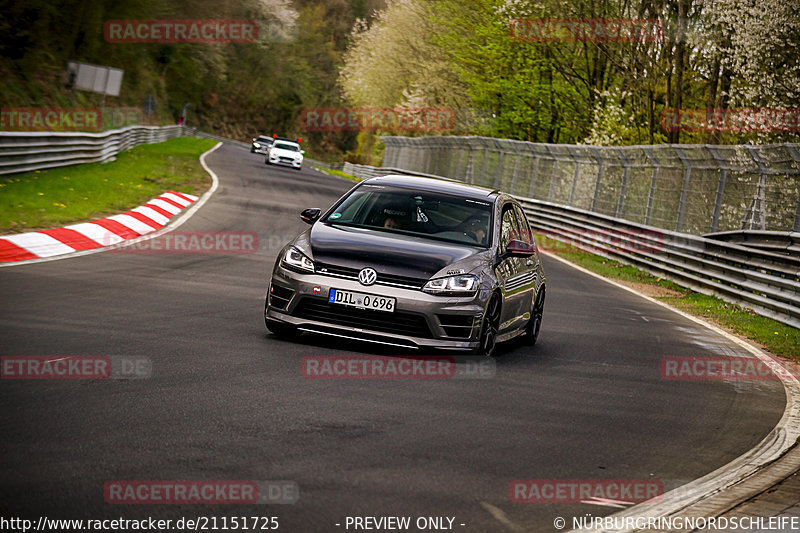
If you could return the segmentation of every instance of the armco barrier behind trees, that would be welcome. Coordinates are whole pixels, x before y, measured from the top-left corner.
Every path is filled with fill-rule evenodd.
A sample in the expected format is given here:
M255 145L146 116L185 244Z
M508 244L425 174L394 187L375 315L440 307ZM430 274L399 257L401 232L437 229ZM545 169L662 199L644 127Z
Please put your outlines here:
M497 188L519 196L556 203L664 229L697 235L723 231L742 230L800 231L800 144L718 146L710 145L655 145L620 147L545 144L481 137L448 136L444 137L413 137L385 136L384 166L449 177L475 184Z

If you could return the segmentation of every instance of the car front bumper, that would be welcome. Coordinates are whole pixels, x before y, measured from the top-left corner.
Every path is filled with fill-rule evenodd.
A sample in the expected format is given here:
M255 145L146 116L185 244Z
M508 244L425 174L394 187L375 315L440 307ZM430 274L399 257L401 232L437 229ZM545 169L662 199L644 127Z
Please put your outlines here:
M301 168L303 160L289 160L285 158L278 157L272 156L268 156L268 160L270 164L277 165L282 165L289 166L295 168Z
M278 266L274 270L267 296L265 319L276 323L290 324L302 331L381 344L423 349L435 349L465 351L477 349L487 291L479 291L474 297L446 297L433 295L417 290L377 284L366 287L353 280L312 273L302 274ZM331 288L379 295L396 298L395 312L389 312L356 308L329 303L328 295Z

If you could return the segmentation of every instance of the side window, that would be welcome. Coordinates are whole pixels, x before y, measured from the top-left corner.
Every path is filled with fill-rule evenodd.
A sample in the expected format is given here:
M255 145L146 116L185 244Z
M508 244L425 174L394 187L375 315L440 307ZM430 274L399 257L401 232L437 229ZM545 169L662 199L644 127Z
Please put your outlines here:
M516 204L514 208L520 228L520 234L514 238L532 246L535 246L533 235L523 210Z
M500 254L506 251L509 241L516 238L519 231L514 213L512 204L508 204L503 207L501 227L501 233L499 250Z

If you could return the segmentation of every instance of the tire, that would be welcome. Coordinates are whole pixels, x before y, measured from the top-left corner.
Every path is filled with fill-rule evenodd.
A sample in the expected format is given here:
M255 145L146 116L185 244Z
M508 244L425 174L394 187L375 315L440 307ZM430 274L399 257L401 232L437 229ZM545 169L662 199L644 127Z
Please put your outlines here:
M497 343L497 336L499 327L501 306L501 300L499 295L495 293L492 295L484 313L479 340L479 346L475 352L486 357L494 357L496 353Z
M526 338L528 344L532 346L536 344L539 334L543 317L545 298L546 292L544 286L540 290L535 302L532 307L530 320L527 327Z
M265 165L271 165L271 163L270 163L268 158L265 158Z

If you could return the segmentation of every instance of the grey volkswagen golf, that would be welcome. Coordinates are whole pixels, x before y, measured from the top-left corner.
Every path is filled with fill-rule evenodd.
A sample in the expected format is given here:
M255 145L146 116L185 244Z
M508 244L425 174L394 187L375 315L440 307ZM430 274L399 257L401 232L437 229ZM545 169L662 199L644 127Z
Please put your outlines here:
M403 347L465 351L493 356L498 343L523 335L531 345L536 342L542 320L545 296L545 278L535 241L523 210L514 198L498 191L444 179L393 175L373 178L359 183L324 213L318 208L304 210L300 217L311 226L284 247L276 260L266 296L265 319L267 328L277 336L288 337L304 332Z

